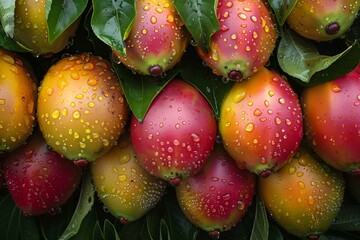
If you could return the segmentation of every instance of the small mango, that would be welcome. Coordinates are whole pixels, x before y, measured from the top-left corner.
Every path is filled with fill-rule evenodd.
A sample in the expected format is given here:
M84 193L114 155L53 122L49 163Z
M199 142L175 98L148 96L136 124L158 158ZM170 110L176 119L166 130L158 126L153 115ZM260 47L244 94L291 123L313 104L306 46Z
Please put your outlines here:
M310 239L317 239L321 233L327 231L339 212L343 200L345 187L345 181L341 172L332 168L325 163L319 161L310 149L302 147L286 165L277 172L267 178L259 178L258 186L260 195L264 203L266 208L275 221L287 231L291 234L300 237L307 237Z
M166 182L153 176L138 164L133 148L133 146L128 135L123 135L118 142L108 153L91 164L91 171L95 187L99 197L111 214L118 218L123 223L132 222L142 217L158 203L162 197L165 191L167 186Z
M79 19L72 24L57 38L53 42L49 42L48 35L48 28L46 12L47 5L46 0L15 0L14 27L14 34L13 38L21 45L32 52L35 56L41 55L50 56L63 50L68 44L69 38L74 35L79 23Z
M125 40L126 48L126 57L113 50L114 57L119 59L125 66L138 73L146 75L159 76L176 65L180 60L190 40L190 36L175 7L171 0L140 0L135 1L136 15L130 32Z
M0 154L13 151L22 145L30 135L35 124L35 106L37 91L37 82L32 72L32 68L16 54L0 48L0 131Z
M87 53L83 53L66 57L52 65L45 75L39 89L37 105L37 119L41 130L49 146L62 155L78 164L85 164L95 160L110 150L124 130L129 111L128 106L118 79L109 62L101 57L91 55Z
M294 7L286 20L289 26L302 36L309 39L317 41L329 41L342 36L350 27L356 18L356 15L360 9L360 1L356 0L323 0L319 1L309 0L299 0Z
M214 74L219 75L231 80L239 81L253 74L259 69L267 63L275 47L277 37L276 24L273 15L265 1L261 0L236 1L218 0L217 12L220 29L211 36L209 51L205 52L198 47L198 51L200 58L205 61L212 70Z

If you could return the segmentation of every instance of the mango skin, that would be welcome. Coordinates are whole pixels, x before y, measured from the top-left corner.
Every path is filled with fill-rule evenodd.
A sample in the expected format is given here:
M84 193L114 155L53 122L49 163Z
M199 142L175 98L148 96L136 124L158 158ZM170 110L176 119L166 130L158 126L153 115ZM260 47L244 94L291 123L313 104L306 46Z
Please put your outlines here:
M46 17L46 0L40 0L36 1L32 0L15 0L15 9L14 34L13 38L19 43L23 46L31 51L35 55L51 55L59 52L63 50L68 44L69 38L74 35L79 24L79 19L72 24L57 38L51 43L48 40L48 29Z
M205 165L200 172L193 176L182 181L176 188L176 193L179 204L181 208L188 220L198 227L206 231L211 235L225 231L228 231L241 220L252 203L255 192L256 175L244 169L239 169L234 161L225 150L222 145L218 144L214 148L211 155Z
M302 148L294 156L291 161L275 173L267 178L260 178L258 184L260 195L264 203L266 208L276 222L291 234L300 237L304 237L317 236L326 231L334 221L340 209L343 200L345 187L345 181L341 172L317 160L315 156L309 149Z
M169 181L171 185L176 186L178 182L191 176L198 173L210 155L216 140L217 128L217 123L211 107L209 103L201 93L194 87L183 80L177 79L172 79L162 90L156 97L150 106L143 121L139 122L133 115L130 124L130 131L132 140L139 164L153 174L165 180Z
M65 204L73 194L81 182L84 168L79 166L74 166L72 163L55 152L49 149L47 144L37 128L32 135L28 138L27 143L9 154L8 158L3 162L4 174L8 189L15 203L25 216L35 216L44 214L48 214L52 215L56 213L58 208Z
M140 166L137 161L132 144L128 135L123 135L118 142L108 153L91 164L91 171L95 187L99 197L112 215L120 219L123 223L135 221L143 216L154 207L161 199L168 185L166 182L152 175Z
M335 80L318 85L306 88L302 93L301 100L304 118L304 122L305 136L313 150L325 161L334 168L350 173L355 174L360 174L360 126L359 122L360 116L360 63L354 70L343 76Z
M37 119L41 130L50 147L70 160L85 160L89 162L94 161L99 157L103 155L110 150L124 130L129 111L128 105L124 97L123 92L118 79L114 71L112 70L110 62L100 57L91 55L87 53L82 53L64 58L52 65L45 75L39 89L37 105Z
M302 36L309 39L317 41L329 41L341 37L350 27L356 18L356 15L360 9L360 2L357 0L323 0L319 1L309 0L299 0L296 4L286 20L289 26Z
M220 29L212 35L210 42L210 50L206 53L198 47L198 52L201 59L205 61L212 70L214 74L219 75L231 80L239 81L250 76L267 63L276 45L277 34L276 25L273 15L265 1L258 0L240 1L231 1L219 0L217 8L217 12Z
M136 15L130 32L125 40L126 46L126 57L119 53L113 50L114 56L118 58L125 66L138 73L145 75L159 76L176 65L180 60L190 40L190 36L175 7L171 0L163 0L159 1L149 0L140 0L136 1Z
M26 63L14 53L0 48L0 152L11 152L21 146L30 135L35 124L35 110L37 90L37 82L33 74L30 66L26 65Z
M283 166L292 156L298 149L303 138L303 124L302 113L298 97L286 80L276 72L267 69L263 67L258 72L241 82L234 84L223 100L220 111L219 126L219 131L222 137L223 143L225 148L237 163L240 168L245 168L257 174L265 177Z

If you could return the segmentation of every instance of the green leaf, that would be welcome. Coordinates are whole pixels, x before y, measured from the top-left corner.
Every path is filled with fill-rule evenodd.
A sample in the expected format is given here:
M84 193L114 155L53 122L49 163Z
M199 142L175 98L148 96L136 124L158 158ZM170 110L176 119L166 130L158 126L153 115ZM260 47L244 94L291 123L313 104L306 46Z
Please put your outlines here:
M161 218L159 212L160 209L156 208L154 208L146 214L146 224L148 235L151 240L155 240L159 234L159 226L158 228Z
M269 225L267 217L267 213L264 205L261 199L260 194L256 194L256 205L255 218L252 230L252 232L250 240L267 240L269 235Z
M135 0L121 0L117 1L109 0L93 0L93 12L91 20L91 24L93 31L96 35L101 40L112 48L123 55L127 54L126 53L124 42L130 32L132 23L135 17L136 12L135 5Z
M92 237L96 236L95 240L102 239L101 233L101 229L99 225L96 225L98 222L96 211L92 208L92 209L86 216L83 220L81 224L80 228L76 234L70 239L74 240L89 239L95 239ZM95 227L99 227L98 229Z
M20 209L16 207L16 206L10 194L9 194L3 198L0 203L0 233L1 239L6 240L15 240L19 239L20 235L20 220L22 216Z
M62 1L58 0L56 1L51 1L51 7L47 15L48 30L49 34L48 37L50 42L52 42L63 32L73 23L79 18L85 9L88 3L88 0L64 0Z
M153 100L162 89L166 86L169 81L175 77L179 70L176 67L168 71L167 71L166 75L160 78L155 78L151 76L147 76L133 73L129 70L122 64L113 63L113 67L117 73L127 101L132 112L135 116L140 122L144 119L146 113Z
M283 26L285 23L287 18L292 10L296 4L298 0L269 0L269 3L275 14L277 21L280 26Z
M145 218L142 218L136 221L127 223L127 224L122 227L119 233L120 237L121 240L131 240L135 239L152 240L148 235L147 232Z
M94 187L92 183L91 174L89 170L84 178L83 177L81 189L80 198L75 211L71 220L67 227L63 233L60 237L59 240L66 240L77 234L80 228L82 222L91 209L93 205L94 201L94 195L95 191Z
M220 29L220 26L216 15L216 11L218 2L217 0L179 0L174 0L175 6L179 14L192 36L195 41L202 50L206 52L208 51L211 37L216 31Z
M339 213L336 218L336 220L331 226L331 230L348 231L360 231L360 205L356 204L356 205L343 205Z
M360 53L360 47L359 42L356 42L344 51L333 56L321 55L316 48L312 41L303 38L291 31L285 31L284 36L280 41L278 48L277 57L281 69L289 75L298 79L305 84L314 84L332 80L344 75L356 67L360 59L359 51Z
M200 59L195 55L194 51L188 51L184 57L183 65L182 65L180 74L183 79L191 84L199 90L205 97L209 102L217 119L219 119L220 111L221 106L223 99L232 86L234 82L230 81L224 81L222 77L217 76L213 73L209 67L205 67Z
M33 218L26 218L22 216L20 219L20 231L21 239L32 240L36 240L40 239L39 229L38 228L35 222L35 219Z
M26 52L27 50L17 44L17 42L15 41L5 33L0 23L0 46L4 48L5 49L12 51L21 52Z
M14 22L15 2L17 1L13 0L1 0L0 3L0 14L1 24L4 31L10 38L13 38L14 30Z
M96 221L96 225L95 223L94 228L92 232L92 238L90 239L95 240L104 239L104 236L103 236L99 222L100 221ZM87 238L82 238L85 239Z
M319 240L360 240L360 238L359 233L355 232L353 233L349 232L335 231L327 231L325 234L321 235L321 237L324 236L324 238L320 238Z
M164 219L161 219L160 224L160 234L159 239L162 240L171 240L170 231L169 233L169 228L166 223Z
M120 240L120 239L115 227L114 226L107 218L104 223L103 234L104 232L104 239L107 240Z

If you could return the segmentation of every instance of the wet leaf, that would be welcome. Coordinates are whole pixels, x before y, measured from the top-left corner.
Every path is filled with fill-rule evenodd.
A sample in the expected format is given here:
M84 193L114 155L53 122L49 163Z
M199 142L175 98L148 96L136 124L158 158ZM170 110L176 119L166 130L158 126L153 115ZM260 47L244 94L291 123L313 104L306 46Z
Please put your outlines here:
M332 80L344 75L356 67L359 62L360 58L359 54L360 50L360 45L357 41L352 45L342 52L333 56L321 55L317 50L315 46L311 41L301 37L292 31L286 30L283 37L280 41L277 54L277 59L282 70L291 76L299 79L302 84L315 84Z
M61 1L51 1L51 6L48 12L47 16L48 30L49 34L48 37L50 42L52 42L63 32L74 22L79 18L85 9L88 3L88 0L66 0Z
M81 224L80 228L76 234L73 237L69 238L73 240L82 239L94 239L98 240L103 238L101 234L102 234L100 226L99 227L98 217L95 210L93 208L86 216L83 220Z
M259 194L257 194L256 197L256 203L255 218L252 230L252 232L250 240L267 240L269 235L269 225L267 217L267 213L264 205L261 199Z
M147 76L133 73L129 70L122 64L113 63L113 67L115 70L120 80L121 85L124 91L125 96L130 108L137 119L141 122L144 118L147 111L153 100L157 95L167 84L171 80L175 77L179 70L176 67L168 71L165 76L159 78L155 78L151 76Z
M0 18L3 31L7 34L6 35L12 38L14 33L14 22L15 2L17 1L13 0L1 0L0 3Z
M298 0L269 0L269 3L275 14L277 21L280 26L283 26L285 23L287 18L294 7Z
M11 51L22 52L26 52L27 50L18 45L16 41L15 41L5 33L1 25L0 26L0 46L6 49Z
M65 240L70 238L75 235L76 235L80 228L82 222L91 209L93 205L94 201L94 195L95 191L94 187L92 183L91 176L90 172L88 171L86 175L83 179L82 185L81 187L80 198L74 213L70 222L67 227L63 233L60 237L59 240Z
M121 0L117 1L107 0L92 0L93 12L91 22L92 30L98 38L121 54L125 55L126 53L124 42L130 32L132 23L135 17L135 0Z
M200 1L196 0L174 0L175 6L180 16L184 22L186 26L190 32L193 38L200 48L206 52L208 51L210 41L211 37L220 27L216 14L216 10L218 1L216 0L204 0Z

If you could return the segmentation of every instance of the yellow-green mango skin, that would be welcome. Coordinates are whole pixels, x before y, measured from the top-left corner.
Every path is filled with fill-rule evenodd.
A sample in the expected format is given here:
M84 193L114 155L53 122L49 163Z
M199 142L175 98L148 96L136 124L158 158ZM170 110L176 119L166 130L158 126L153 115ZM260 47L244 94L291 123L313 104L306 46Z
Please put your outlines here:
M91 164L91 171L94 183L99 197L111 214L118 218L123 222L132 222L142 217L160 201L164 193L167 186L166 182L152 175L143 168L138 165L134 152L133 147L127 135L120 138L119 143L112 148L107 154Z
M314 0L299 0L290 13L287 19L287 24L299 34L306 38L317 41L329 41L342 36L347 31L354 21L360 8L360 1L356 0L320 0L322 1ZM331 34L326 33L327 26L332 23L336 23L341 27L336 31Z
M106 154L116 142L119 137L124 131L129 111L128 105L123 94L118 78L113 70L109 61L98 56L94 56L87 53L82 53L64 58L52 65L45 75L39 89L37 105L37 119L41 130L49 146L57 152L70 160L84 160L90 162L95 161L97 158Z
M0 152L10 152L20 147L31 133L35 122L35 107L37 88L36 80L32 73L32 69L28 66L15 54L9 51L0 48Z
M320 163L309 151L301 148L291 161L275 173L266 178L259 178L259 192L267 210L271 214L275 221L291 234L300 237L316 236L327 231L339 212L344 197L345 181L341 172L332 168L324 163Z
M15 5L14 37L15 40L23 46L31 51L35 55L51 55L59 52L63 50L68 44L69 38L74 35L79 23L79 20L76 21L65 30L60 36L50 43L48 39L48 29L46 17L46 0L16 0Z

